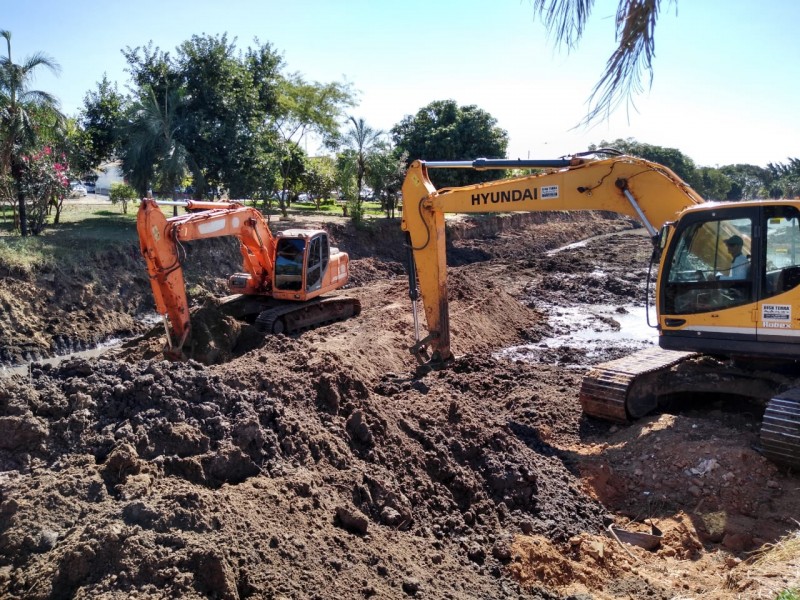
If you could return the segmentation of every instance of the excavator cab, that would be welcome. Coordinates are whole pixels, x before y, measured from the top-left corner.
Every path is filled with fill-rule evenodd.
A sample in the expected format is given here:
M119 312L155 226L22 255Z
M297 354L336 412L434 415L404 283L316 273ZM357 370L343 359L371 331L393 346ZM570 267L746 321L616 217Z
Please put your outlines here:
M744 355L790 358L800 358L800 348L796 342L800 329L800 314L796 314L792 292L800 283L800 205L793 201L740 203L688 209L675 228L662 264L659 299L661 333L660 344L663 348L729 354L733 350Z

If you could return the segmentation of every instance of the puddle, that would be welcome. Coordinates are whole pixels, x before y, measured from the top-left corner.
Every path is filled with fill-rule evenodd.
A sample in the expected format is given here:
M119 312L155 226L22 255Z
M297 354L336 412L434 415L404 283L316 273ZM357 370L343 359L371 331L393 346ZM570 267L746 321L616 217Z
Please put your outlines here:
M550 307L548 320L555 334L536 343L505 348L494 355L499 358L536 363L558 364L564 366L585 367L589 364L611 359L658 343L658 330L647 325L646 308L642 306L583 305L570 307ZM651 308L651 320L655 316Z
M636 232L642 235L647 235L646 230L642 227L634 229L617 232L611 232L590 237L580 241L556 248L550 250L545 253L548 256L552 256L561 252L585 247L591 242L605 239L620 235L620 233L625 233Z

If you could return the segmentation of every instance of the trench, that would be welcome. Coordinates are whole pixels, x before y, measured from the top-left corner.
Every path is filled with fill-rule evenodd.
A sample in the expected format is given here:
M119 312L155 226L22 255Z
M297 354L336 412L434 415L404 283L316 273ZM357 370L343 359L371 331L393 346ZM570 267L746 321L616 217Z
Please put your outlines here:
M142 336L140 334L123 337L113 336L89 348L68 352L45 358L34 358L25 362L11 365L0 364L0 379L17 375L25 376L30 373L32 365L45 365L56 366L66 360L77 358L87 359L100 357L110 351L119 347L126 342ZM156 313L151 313L140 318L137 322L151 327L161 322L161 317Z

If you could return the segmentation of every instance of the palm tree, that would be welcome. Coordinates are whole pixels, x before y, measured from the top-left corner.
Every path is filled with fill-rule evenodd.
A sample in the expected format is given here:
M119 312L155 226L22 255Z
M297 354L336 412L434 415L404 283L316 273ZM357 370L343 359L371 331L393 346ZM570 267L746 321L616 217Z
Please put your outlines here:
M588 124L602 116L608 116L624 100L631 104L633 95L640 93L643 89L641 76L644 69L648 70L650 83L653 76L652 61L654 57L654 31L662 0L619 0L616 16L616 37L619 44L607 62L605 70L589 97L590 111L581 123ZM580 40L595 0L534 0L534 12L540 16L549 32L555 34L556 43L565 45L569 49L574 48Z
M23 179L26 168L23 156L36 145L38 136L35 119L42 114L52 115L56 124L60 125L65 119L59 108L58 99L46 92L29 88L37 69L43 67L58 75L60 67L53 59L42 53L36 53L28 57L20 64L15 64L12 60L11 47L11 32L3 29L0 34L7 42L7 56L0 57L0 157L4 168L9 168L17 197L21 236L28 236L28 228Z
M176 200L176 189L191 166L197 172L196 166L190 154L179 138L184 123L182 111L185 101L182 91L178 89L167 89L164 95L163 102L159 102L153 89L148 86L145 90L144 97L131 107L127 127L127 140L122 151L122 168L129 180L141 195L145 195L152 184L157 184L162 195L168 195ZM177 214L177 206L173 211Z
M362 201L361 194L364 180L367 168L367 161L368 157L375 149L379 144L384 132L380 130L376 130L367 125L363 118L356 119L350 115L349 120L352 125L344 135L344 145L355 152L356 166L357 196L355 203L354 215L357 219L361 212L361 207Z

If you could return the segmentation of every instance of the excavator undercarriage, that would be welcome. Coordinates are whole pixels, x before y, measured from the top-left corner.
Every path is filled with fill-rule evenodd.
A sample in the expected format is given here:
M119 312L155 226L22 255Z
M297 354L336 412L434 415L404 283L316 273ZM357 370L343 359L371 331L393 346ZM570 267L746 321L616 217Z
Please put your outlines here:
M796 387L798 375L778 368L760 368L757 362L748 365L703 354L669 350L653 347L626 357L598 365L589 371L583 379L579 396L584 414L608 421L626 423L638 419L659 408L665 407L671 398L681 395L704 395L709 394L746 397L766 406L761 428L761 452L771 460L800 470L800 387Z
M292 334L358 316L361 310L361 304L357 298L341 296L318 298L302 303L280 301L266 297L256 297L236 294L221 299L219 308L223 313L238 319L253 322L259 331L266 334Z

